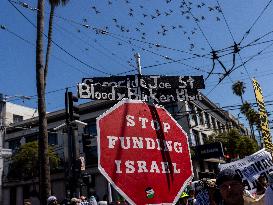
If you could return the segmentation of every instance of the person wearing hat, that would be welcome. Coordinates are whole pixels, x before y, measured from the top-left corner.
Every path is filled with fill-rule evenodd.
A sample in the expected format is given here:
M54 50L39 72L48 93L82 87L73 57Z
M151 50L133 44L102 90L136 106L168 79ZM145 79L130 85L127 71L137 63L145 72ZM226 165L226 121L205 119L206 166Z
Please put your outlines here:
M273 201L273 171L271 171L267 177L268 177L268 185L269 185L266 190L265 193L265 205L272 205Z
M177 205L188 205L188 202L189 196L186 192L182 192L182 193L178 201Z
M230 169L226 169L221 171L218 175L216 180L216 184L219 189L220 195L220 197L219 202L217 199L217 205L244 205L244 197L243 199L244 192L244 188L241 177L235 171L235 170Z
M57 205L58 204L57 199L55 196L49 196L47 200L47 205Z

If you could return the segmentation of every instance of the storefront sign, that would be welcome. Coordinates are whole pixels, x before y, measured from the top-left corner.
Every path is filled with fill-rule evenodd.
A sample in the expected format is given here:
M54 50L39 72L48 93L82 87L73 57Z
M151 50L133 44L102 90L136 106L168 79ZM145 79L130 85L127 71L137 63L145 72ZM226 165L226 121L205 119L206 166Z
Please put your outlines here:
M215 158L219 158L224 156L222 145L222 143L220 142L215 142L217 143L203 144L205 145L196 146L196 153L199 158L204 159Z

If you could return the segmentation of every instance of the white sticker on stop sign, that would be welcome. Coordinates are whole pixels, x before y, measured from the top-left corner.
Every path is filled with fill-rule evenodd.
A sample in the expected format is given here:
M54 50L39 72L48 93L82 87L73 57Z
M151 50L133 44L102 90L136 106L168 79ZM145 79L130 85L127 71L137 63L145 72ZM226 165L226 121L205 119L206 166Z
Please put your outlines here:
M98 141L98 167L100 171L120 194L124 196L126 200L133 204L174 204L179 198L185 186L192 176L192 167L187 135L182 128L163 107L146 103L141 101L131 100L125 100L118 103L102 115L97 119Z

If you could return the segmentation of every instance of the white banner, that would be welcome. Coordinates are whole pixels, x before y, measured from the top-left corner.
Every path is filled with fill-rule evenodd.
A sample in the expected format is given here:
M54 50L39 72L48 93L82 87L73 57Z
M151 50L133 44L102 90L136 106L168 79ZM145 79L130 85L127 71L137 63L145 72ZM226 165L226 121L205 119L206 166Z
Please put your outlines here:
M256 189L257 184L257 180L259 176L263 176L267 177L268 173L273 170L273 164L271 156L269 152L265 151L265 149L263 149L255 153L240 160L225 164L220 164L219 167L220 171L228 168L233 169L240 175L243 180L244 185L246 190L250 191L250 193L254 194Z

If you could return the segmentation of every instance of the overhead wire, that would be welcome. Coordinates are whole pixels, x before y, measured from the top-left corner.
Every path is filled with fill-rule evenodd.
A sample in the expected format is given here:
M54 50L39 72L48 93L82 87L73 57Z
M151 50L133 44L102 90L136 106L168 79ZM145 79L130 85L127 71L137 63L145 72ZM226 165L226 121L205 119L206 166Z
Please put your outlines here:
M165 56L163 55L150 50L142 47L140 46L138 46L127 41L114 36L111 36L114 38L124 42L130 45L132 45L143 50L153 54L157 56L161 57L167 60L174 61L176 61L176 63L179 63L186 66L196 70L201 71L207 73L207 71L206 71L201 68L196 67L186 64L182 62L180 61L182 60L177 61L168 56ZM125 73L126 72L122 72L122 73L115 74L118 75ZM136 70L138 69L133 69ZM130 71L125 71L128 72Z
M226 26L234 43L233 61L233 66L229 69L231 70L233 69L236 63L236 54L238 54L240 58L241 62L243 62L242 58L240 54L240 48L238 47L234 47L236 46L240 46L240 44L237 45L236 41L231 31L231 29L224 14L224 12L218 0L217 1L217 3L220 9L220 13L221 13L224 19L225 23ZM243 65L243 66L245 70L248 75L249 79L251 80L250 74L249 73L244 64ZM229 73L228 77L230 77L230 74L232 73ZM237 50L234 49L238 48L237 49Z
M170 49L174 51L178 51L185 52L178 49L174 49L163 45L152 43L145 41L132 38L123 36L123 35L111 33L108 31L102 31L106 33L103 34L110 34L120 36L124 38L131 39L129 40L134 40L139 42L146 43L149 45L154 45L152 46L158 47ZM90 28L94 30L96 32L100 31L103 29L99 29L94 27L89 27L91 26L87 24L83 24L70 19L66 18L56 15L53 15L56 17L66 21L73 24L82 26L86 28ZM193 55L197 57L203 57L207 55L211 55L211 53L209 54L196 54L189 52L186 51L186 53ZM225 52L232 48L232 46L229 46L229 47L222 49L216 51L219 52L221 52L219 51ZM133 71L135 70L130 70L123 73L128 73ZM178 61L170 61L172 62L167 62L169 63L176 62ZM196 22L197 24L199 23L197 22ZM226 55L228 55L227 53ZM184 58L183 60L185 60Z
M192 17L195 23L198 27L201 32L201 33L210 47L212 51L213 49L213 48L207 37L201 27L196 19L196 18L191 11L191 9L188 5L185 0L182 1L185 3L185 4L188 10L188 11Z
M54 41L52 39L51 42L61 50L71 57L75 60L86 66L91 69L104 74L107 75L113 75L107 72L105 72L90 65L84 62L77 57L73 55L61 46ZM8 0L9 3L24 17L33 27L37 29L37 26L24 15L11 1L12 0ZM47 39L48 37L45 33L42 33Z
M31 42L28 40L24 38L18 34L12 31L5 26L4 25L0 25L1 29L2 29L15 36L26 43L34 47L36 46L35 43ZM76 70L84 74L90 75L90 73L83 71L80 69L68 63L62 59L57 56L53 54L52 53L52 57L63 63Z
M273 45L273 43L271 43L271 44L267 46L258 52L257 54L253 55L247 60L241 63L243 64L239 65L231 70L230 72L232 72L237 69L244 65L257 56L261 55L264 51ZM223 77L222 77L218 83L214 86L215 87L211 89L206 95L209 95L220 83L224 80L226 76L225 76Z
M58 28L69 34L75 39L83 43L85 43L83 44L92 48L99 53L100 53L105 56L107 57L118 64L122 66L127 67L127 66L120 62L115 59L115 58L108 54L98 48L97 48L87 41L81 38L76 35L75 35L71 32L59 25L58 26L55 22L55 26L60 27Z
M269 6L271 4L272 0L269 0L269 2L267 4L256 19L255 20L248 30L246 31L239 43L240 44L245 40L254 26L258 21L264 13Z

